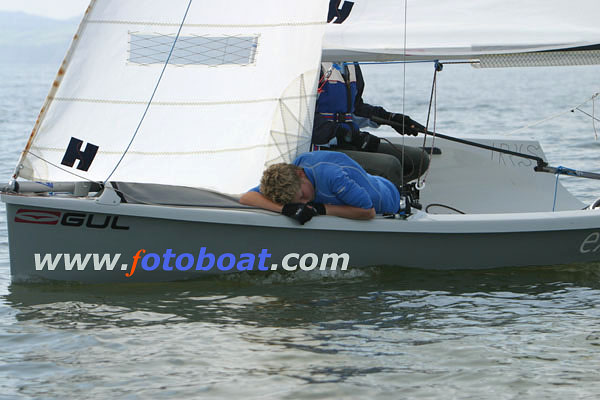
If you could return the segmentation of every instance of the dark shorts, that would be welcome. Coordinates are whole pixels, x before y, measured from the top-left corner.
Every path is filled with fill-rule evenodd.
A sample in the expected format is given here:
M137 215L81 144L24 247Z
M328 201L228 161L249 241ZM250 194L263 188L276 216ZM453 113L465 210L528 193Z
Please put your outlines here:
M368 173L386 178L399 187L423 175L429 166L429 156L420 148L398 145L393 145L386 143L380 143L377 152L367 152L337 147L330 149L342 152L346 154L362 166Z

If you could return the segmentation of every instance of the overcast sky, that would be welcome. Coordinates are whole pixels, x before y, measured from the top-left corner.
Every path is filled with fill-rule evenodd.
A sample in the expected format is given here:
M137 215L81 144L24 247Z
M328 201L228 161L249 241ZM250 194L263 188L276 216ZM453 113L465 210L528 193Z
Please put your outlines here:
M0 11L22 11L31 14L60 19L65 19L82 15L89 3L89 0L0 0Z

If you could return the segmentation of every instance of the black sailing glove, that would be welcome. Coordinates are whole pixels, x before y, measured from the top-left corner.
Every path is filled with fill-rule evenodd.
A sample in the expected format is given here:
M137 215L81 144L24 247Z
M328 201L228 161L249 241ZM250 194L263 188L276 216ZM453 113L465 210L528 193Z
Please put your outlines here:
M317 211L318 215L326 215L326 209L323 203L316 203L311 201L306 204L312 207Z
M298 203L290 203L284 205L281 214L285 215L298 221L302 225L309 221L313 217L318 215L318 211L312 206L308 204Z
M417 136L419 132L426 133L427 132L425 127L417 122L413 120L408 116L401 114L397 114L386 111L383 107L374 107L371 118L376 117L389 121L394 122L394 125L389 124L396 131L401 134L406 134L410 135ZM385 124L384 122L380 121L374 121L380 124Z
M335 134L339 146L342 146L344 144L352 144L354 145L360 141L360 132L352 124L340 123L336 126Z
M380 142L380 138L367 132L360 132L360 140L357 146L361 151L373 152L377 152Z
M379 146L380 140L378 137L366 132L362 132L357 129L351 124L338 124L336 131L336 137L338 141L338 145L342 147L345 145L352 145L356 150L372 152L376 152Z
M388 113L389 114L386 119L400 124L400 126L392 126L392 128L401 134L404 134L416 136L420 133L426 133L426 129L423 125L413 120L408 116L400 114ZM404 127L401 127L403 123Z

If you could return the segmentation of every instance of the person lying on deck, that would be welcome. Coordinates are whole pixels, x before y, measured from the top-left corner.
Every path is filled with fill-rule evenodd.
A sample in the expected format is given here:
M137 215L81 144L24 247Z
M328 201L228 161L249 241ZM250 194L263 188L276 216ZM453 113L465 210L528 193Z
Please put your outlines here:
M302 225L317 215L330 215L354 219L372 219L376 214L395 213L400 209L400 194L395 185L383 177L370 175L356 162L344 153L325 151L303 153L291 164L280 163L268 167L264 172L259 186L252 189L240 197L240 203L258 207L281 213L296 220Z

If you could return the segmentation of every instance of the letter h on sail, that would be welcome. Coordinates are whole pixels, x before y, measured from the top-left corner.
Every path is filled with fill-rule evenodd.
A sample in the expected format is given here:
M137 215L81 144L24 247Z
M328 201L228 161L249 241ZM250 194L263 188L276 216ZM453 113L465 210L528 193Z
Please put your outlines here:
M340 3L340 0L330 0L329 7L327 22L330 23L332 22L336 24L340 24L344 22L349 15L354 5L354 2L348 1L344 1L341 9L337 9Z
M94 159L99 147L91 143L87 143L84 151L82 153L81 148L83 141L77 138L71 137L68 147L62 160L61 164L72 168L76 160L80 160L76 168L83 171L87 171L91 165L91 164Z

